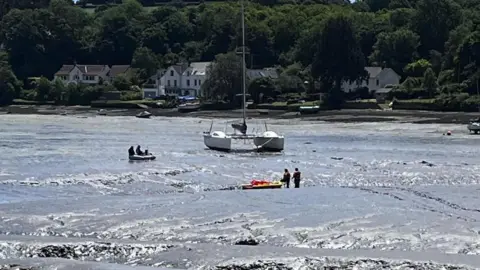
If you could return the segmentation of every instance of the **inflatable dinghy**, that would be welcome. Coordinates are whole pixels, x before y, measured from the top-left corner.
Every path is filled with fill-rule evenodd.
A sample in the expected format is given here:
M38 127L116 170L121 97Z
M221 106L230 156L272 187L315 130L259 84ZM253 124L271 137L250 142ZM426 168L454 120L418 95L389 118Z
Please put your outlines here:
M146 160L155 160L156 157L155 156L150 154L151 155L140 156L142 155L137 155L129 156L129 160L139 161Z
M246 184L241 186L241 188L245 190L256 189L275 189L282 188L282 183L279 181L274 181L256 180L252 180L250 184Z

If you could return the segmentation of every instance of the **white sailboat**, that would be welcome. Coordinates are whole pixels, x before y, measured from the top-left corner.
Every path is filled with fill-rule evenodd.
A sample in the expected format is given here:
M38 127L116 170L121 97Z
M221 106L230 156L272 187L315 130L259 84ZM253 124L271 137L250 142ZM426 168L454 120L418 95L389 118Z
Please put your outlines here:
M242 111L243 123L235 123L230 126L234 129L234 134L227 134L226 131L212 131L213 121L209 131L205 131L203 134L204 139L204 143L209 149L223 151L230 151L232 146L232 140L252 140L253 138L254 144L259 150L279 152L284 150L284 136L280 136L276 133L268 130L265 123L266 131L258 135L248 134L247 135L246 113L246 73L245 50L245 28L244 5L245 0L241 0L242 39L242 79L243 101ZM240 134L235 133L239 130Z

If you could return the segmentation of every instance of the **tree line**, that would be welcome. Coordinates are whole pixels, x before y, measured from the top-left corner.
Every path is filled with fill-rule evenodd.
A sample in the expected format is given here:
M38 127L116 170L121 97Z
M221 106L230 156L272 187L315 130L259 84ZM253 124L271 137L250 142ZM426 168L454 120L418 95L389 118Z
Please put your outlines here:
M436 98L448 105L474 99L477 93L480 74L480 0L363 0L351 4L346 1L321 1L321 5L316 3L291 4L284 2L248 2L246 6L246 45L249 53L246 65L254 68L277 67L281 77L275 82L264 78L251 83L253 96L259 100L259 93L269 96L310 91L324 91L327 103L334 107L340 106L344 97L340 89L342 81L357 81L366 78L364 67L372 65L392 68L403 78L401 87L391 93L392 98L404 99L419 98ZM231 99L239 90L240 81L224 81L238 71L232 61L240 61L236 53L241 45L240 5L236 2L206 2L193 6L182 6L177 3L146 9L136 0L115 1L98 6L92 14L66 0L37 1L17 0L6 0L0 8L0 41L3 52L0 57L0 98L3 103L21 95L26 80L30 77L53 78L53 74L64 64L131 64L139 69L139 82L145 81L156 69L182 61L224 61L223 70L210 70L214 76L204 85L210 86L204 94L212 99ZM305 87L303 81L318 82L319 90L314 82Z

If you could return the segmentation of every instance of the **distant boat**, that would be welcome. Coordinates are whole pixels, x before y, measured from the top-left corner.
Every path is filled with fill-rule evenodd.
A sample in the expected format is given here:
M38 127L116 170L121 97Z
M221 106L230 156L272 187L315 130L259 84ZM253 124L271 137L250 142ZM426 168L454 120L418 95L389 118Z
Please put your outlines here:
M300 106L299 110L300 114L315 114L319 112L320 108L318 105L313 105L315 106Z
M197 111L199 110L201 105L200 102L196 101L194 102L189 102L178 105L178 111L181 112L188 112Z
M478 120L471 120L468 126L467 127L469 131L475 133L473 134L478 134L480 131L480 119L476 119Z
M144 111L136 115L137 118L149 118L153 115L151 113L147 111Z
M97 111L97 115L102 115L103 116L107 115L107 111L105 109L101 109Z

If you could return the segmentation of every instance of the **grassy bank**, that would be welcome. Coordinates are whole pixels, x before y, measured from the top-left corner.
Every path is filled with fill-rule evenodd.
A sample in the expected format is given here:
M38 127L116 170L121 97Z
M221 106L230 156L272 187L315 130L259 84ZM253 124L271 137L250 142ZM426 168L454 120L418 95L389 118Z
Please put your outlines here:
M158 101L152 100L132 100L128 101L114 100L97 100L91 102L91 107L94 108L110 108L131 109L137 109L142 107L138 105L145 105L149 107L156 108L162 108L162 104Z
M12 105L54 105L56 104L52 101L44 101L44 102L28 100L20 99L14 99L12 103Z
M300 107L305 106L312 106L319 105L319 101L308 101L310 102L300 103L289 104L286 102L277 102L266 104L252 104L247 108L251 109L272 110L281 110L285 111L298 112L300 111ZM366 99L368 100L348 101L344 103L343 109L382 109L381 104L379 104L373 99ZM320 104L320 108L322 107Z

